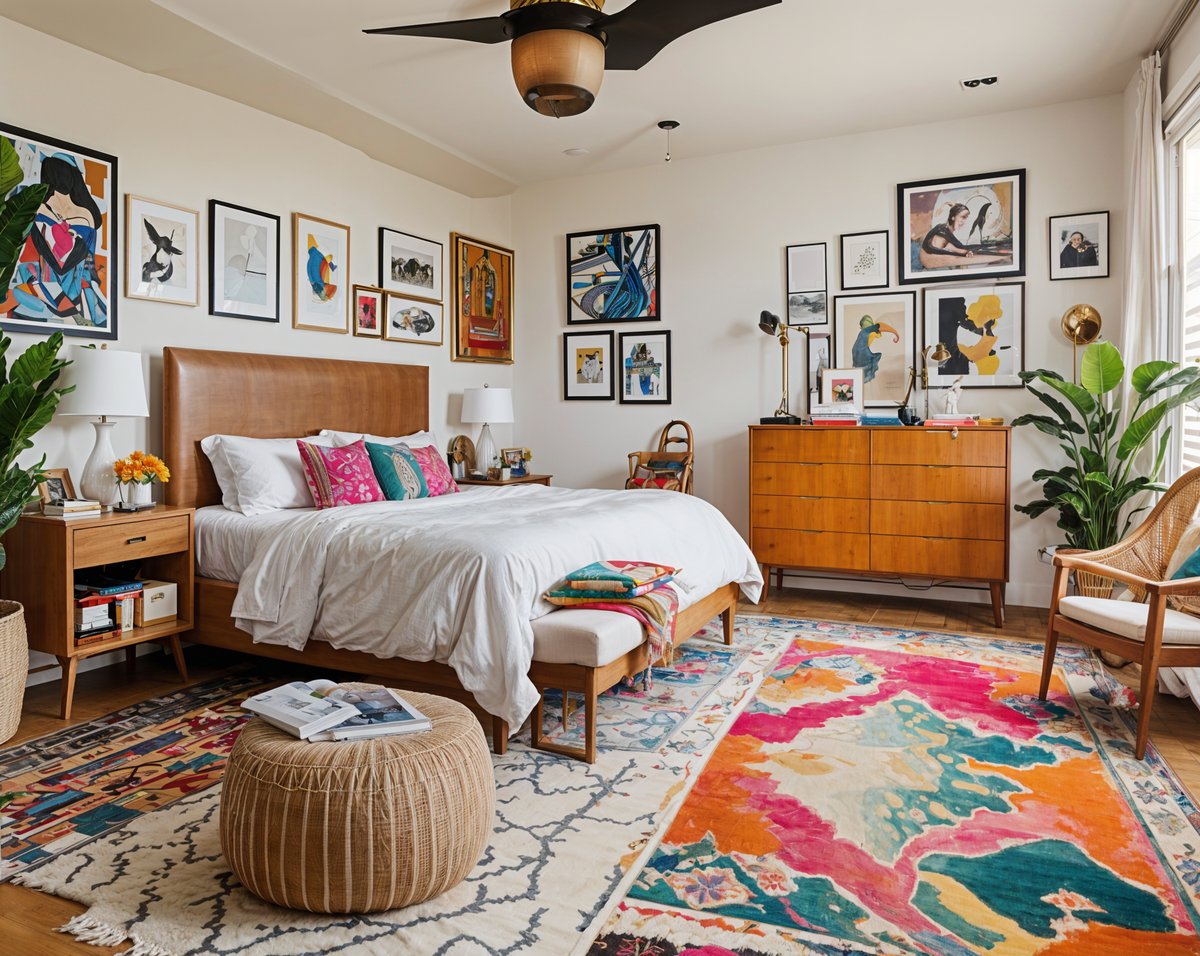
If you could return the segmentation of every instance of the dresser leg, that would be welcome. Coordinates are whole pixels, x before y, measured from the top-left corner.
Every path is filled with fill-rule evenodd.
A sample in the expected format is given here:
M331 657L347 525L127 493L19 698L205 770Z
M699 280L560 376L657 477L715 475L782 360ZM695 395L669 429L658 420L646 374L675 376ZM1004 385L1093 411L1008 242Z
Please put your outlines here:
M1004 590L1004 584L1000 582L993 582L989 584L990 589L993 613L996 628L1000 628L1004 626L1004 605L1005 601Z
M179 636L171 636L167 641L169 647L182 682L188 682L188 674L185 660Z
M132 645L125 648L125 660L127 673L134 673L137 654L137 649L136 645Z
M78 662L78 657L72 656L58 656L57 659L62 669L60 715L61 719L66 720L70 719L73 701Z

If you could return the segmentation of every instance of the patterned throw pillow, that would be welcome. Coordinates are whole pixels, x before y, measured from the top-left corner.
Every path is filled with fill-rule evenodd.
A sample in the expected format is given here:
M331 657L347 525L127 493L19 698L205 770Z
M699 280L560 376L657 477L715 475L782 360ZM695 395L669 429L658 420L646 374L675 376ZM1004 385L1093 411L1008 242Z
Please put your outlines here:
M370 458L362 441L338 448L325 447L301 440L296 441L305 472L305 476L316 507L320 509L387 500L373 472Z
M418 448L411 448L410 452L420 465L428 490L430 497L459 492L460 490L450 472L446 462L436 447L432 446Z
M367 442L365 446L377 479L388 500L405 500L428 497L429 491L421 466L407 445L387 445Z

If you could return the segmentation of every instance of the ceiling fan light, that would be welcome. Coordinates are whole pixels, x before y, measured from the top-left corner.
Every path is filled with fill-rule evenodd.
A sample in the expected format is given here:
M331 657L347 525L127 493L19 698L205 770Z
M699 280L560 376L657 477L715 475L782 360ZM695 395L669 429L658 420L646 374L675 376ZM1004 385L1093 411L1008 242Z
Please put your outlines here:
M577 30L551 29L534 32L515 38L511 45L513 77L526 105L544 115L560 117L580 114L591 107L600 88L604 72L605 46L598 38Z

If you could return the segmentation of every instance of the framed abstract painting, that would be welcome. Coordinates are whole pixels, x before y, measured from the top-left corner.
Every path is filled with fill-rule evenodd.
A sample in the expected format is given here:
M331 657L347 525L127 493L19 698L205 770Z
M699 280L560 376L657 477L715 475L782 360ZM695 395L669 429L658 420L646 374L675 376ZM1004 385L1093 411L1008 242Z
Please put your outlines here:
M1110 273L1109 262L1109 211L1049 217L1048 222L1049 274L1051 280L1058 280L1108 277Z
M347 275L350 256L350 228L345 225L300 213L293 213L293 328L343 334L349 332L350 288Z
M9 331L48 335L54 332L101 339L117 338L117 296L115 292L118 225L118 162L115 156L0 123L0 135L12 142L23 177L10 195L36 184L47 184L50 193L38 210L33 228L19 252L8 295L0 304L0 328Z
M126 194L126 224L125 297L192 306L198 305L198 255L199 213L177 205Z
M899 283L906 284L1023 276L1025 272L1025 169L899 184L897 188L897 214Z
M659 276L660 227L656 224L575 233L566 235L568 298L568 324L661 321L661 300Z
M908 371L916 349L916 292L880 292L838 296L834 298L833 359L838 368L860 368L863 374L862 395L864 407L897 408L902 402L908 385Z
M1019 372L1025 371L1024 282L1013 282L949 288L930 288L925 290L923 347L943 343L951 354L945 363L929 365L929 387L934 388L950 387L961 376L963 387L984 388L1022 388Z
M209 200L209 315L271 322L280 322L280 216L216 200Z
M789 245L786 249L786 264L787 322L791 327L828 325L827 300L827 247L825 242Z
M671 333L667 331L624 332L619 335L622 382L619 402L626 404L671 404L672 361L671 356Z
M384 291L379 288L354 284L352 292L353 296L353 311L352 331L355 336L378 338L382 337L384 309Z
M384 340L439 346L444 342L444 306L440 303L401 295L385 291L385 308Z
M864 410L863 383L863 370L859 368L832 368L824 370L820 395L821 404L836 407L840 406L847 410L853 408L861 414Z
M615 397L614 360L614 332L563 332L564 401L610 401Z
M514 360L514 325L513 298L514 252L510 249L452 232L451 239L453 341L452 360L501 364L512 364Z
M379 233L379 286L386 291L423 299L440 302L444 300L443 247L441 243L380 226Z
M890 283L889 233L886 229L877 231L840 235L840 251L841 285L844 290L886 288Z

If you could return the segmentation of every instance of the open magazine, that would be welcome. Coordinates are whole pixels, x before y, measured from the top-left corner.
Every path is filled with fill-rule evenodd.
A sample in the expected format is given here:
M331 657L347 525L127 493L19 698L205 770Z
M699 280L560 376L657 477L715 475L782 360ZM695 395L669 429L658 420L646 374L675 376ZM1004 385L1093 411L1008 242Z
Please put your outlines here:
M337 689L335 682L325 679L296 681L246 699L241 706L291 735L308 740L343 740L426 731L432 728L431 721L401 698L396 692L386 688L374 687L355 690Z

